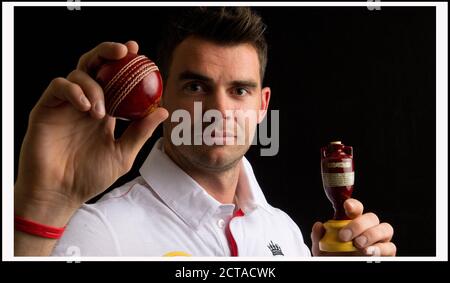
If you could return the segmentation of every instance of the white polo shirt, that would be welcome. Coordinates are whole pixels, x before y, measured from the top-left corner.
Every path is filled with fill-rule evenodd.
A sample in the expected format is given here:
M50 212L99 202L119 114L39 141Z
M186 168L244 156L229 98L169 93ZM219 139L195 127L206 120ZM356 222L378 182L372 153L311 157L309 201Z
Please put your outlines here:
M172 161L163 151L163 142L161 138L155 145L140 170L141 176L108 193L94 204L85 204L75 213L68 224L65 232L51 255L58 256L80 255L85 256L239 256L310 256L310 251L304 243L300 229L286 213L268 204L257 182L250 164L244 157L241 164L242 168L239 178L236 194L238 207L244 215L233 217L234 204L221 204L206 192L203 188Z

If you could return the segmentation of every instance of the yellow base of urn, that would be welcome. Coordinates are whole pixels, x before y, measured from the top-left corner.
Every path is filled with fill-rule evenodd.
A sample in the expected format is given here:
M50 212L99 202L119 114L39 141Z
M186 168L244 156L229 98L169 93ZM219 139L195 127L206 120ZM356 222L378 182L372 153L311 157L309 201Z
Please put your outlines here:
M326 232L322 239L320 240L319 244L319 248L321 251L332 252L352 252L357 251L356 247L354 246L352 241L342 242L339 238L338 234L340 229L346 226L351 220L328 220L324 225Z

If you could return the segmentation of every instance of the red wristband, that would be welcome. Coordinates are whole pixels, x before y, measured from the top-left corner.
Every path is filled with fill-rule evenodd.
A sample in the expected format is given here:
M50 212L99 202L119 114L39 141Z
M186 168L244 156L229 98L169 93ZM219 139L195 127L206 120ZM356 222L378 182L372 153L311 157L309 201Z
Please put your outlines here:
M61 238L62 235L66 227L54 227L42 224L28 220L18 216L14 216L14 225L16 230L45 238L57 239Z

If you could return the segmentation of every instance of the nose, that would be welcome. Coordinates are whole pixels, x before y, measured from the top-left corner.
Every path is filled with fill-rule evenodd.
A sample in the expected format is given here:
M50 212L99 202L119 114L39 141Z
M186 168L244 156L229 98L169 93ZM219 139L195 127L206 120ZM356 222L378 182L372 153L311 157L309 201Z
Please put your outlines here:
M218 89L208 95L205 100L204 110L205 112L209 110L215 110L219 111L224 119L229 119L228 115L230 115L230 110L233 110L233 107L231 99L227 96L226 90L219 88Z

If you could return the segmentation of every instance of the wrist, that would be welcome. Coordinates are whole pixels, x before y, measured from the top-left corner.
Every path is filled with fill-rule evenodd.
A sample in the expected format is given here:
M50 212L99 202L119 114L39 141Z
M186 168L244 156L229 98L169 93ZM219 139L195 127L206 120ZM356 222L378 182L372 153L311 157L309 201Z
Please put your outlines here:
M46 197L39 196L35 194L25 193L20 186L16 185L14 195L14 215L49 226L64 227L69 221L72 216L81 205L81 203L77 203L63 195L49 193L44 196Z

